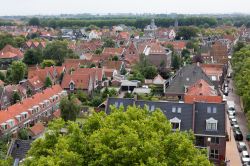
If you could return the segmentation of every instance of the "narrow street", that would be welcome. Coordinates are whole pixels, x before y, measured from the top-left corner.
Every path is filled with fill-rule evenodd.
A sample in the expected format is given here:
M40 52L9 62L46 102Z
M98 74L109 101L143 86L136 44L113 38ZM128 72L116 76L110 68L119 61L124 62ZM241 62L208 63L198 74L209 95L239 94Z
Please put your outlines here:
M229 86L230 92L229 90L229 95L226 97L227 101L234 101L235 105L236 113L236 118L241 131L243 135L243 140L246 144L248 147L248 143L246 140L246 136L248 132L247 125L247 121L244 113L242 108L241 107L240 98L235 92L235 88L234 83L232 79L230 79ZM230 123L228 118L227 116L227 121L228 121L227 125L228 134L231 134L231 141L227 142L227 146L226 153L228 159L231 160L230 165L234 165L238 159L238 156L242 155L239 152L237 156L235 153L235 146L237 150L237 141L235 141ZM249 146L248 148L248 153L250 153ZM235 144L234 146L233 143L235 142ZM229 72L231 69L230 67ZM237 151L238 153L238 150Z

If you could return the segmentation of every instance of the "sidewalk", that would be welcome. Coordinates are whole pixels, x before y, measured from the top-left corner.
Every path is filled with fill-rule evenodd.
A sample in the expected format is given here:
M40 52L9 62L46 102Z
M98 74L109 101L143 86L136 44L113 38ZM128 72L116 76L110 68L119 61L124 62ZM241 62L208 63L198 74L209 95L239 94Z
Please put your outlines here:
M228 165L233 166L240 166L241 164L240 155L237 148L237 144L234 137L233 132L232 130L230 133L230 127L231 127L228 117L226 118L227 120L227 131L229 135L229 138L230 140L226 142L226 160L230 160L230 163L229 161Z

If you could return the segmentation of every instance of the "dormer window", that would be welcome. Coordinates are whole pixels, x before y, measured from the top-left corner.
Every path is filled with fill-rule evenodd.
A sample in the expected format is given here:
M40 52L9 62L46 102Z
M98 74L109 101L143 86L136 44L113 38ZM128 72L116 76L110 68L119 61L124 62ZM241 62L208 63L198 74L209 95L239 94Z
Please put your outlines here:
M8 120L7 122L11 129L14 125L14 120L12 119Z
M3 130L7 130L7 128L8 128L6 123L2 123L1 126L1 127Z
M170 120L172 127L172 129L173 131L180 130L180 126L181 120L176 117L172 119L170 119Z
M24 119L28 118L28 113L26 112L22 112L21 115L22 115Z
M211 131L217 131L217 128L218 120L215 120L214 118L210 118L206 120L206 130Z
M69 87L72 92L75 88L75 86L73 82L71 82L69 86Z
M22 116L18 115L16 116L15 116L19 123L21 121L21 117Z

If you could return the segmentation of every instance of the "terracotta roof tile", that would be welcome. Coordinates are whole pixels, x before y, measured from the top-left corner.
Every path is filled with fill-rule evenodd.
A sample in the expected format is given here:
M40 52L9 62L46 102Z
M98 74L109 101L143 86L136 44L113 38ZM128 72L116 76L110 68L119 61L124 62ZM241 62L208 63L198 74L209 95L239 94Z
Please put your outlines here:
M34 127L29 128L29 131L33 134L31 135L36 136L44 132L45 130L45 128L42 123L38 123L33 126Z
M42 92L40 93L35 94L32 98L29 98L25 99L20 103L15 104L7 108L9 109L5 110L1 110L0 113L0 124L5 122L10 119L16 119L15 116L19 115L23 112L27 112L29 108L31 108L36 105L37 105L41 102L42 102L47 99L48 99L54 95L57 94L63 90L60 85L55 85L50 88L48 88ZM17 123L17 120L16 121Z

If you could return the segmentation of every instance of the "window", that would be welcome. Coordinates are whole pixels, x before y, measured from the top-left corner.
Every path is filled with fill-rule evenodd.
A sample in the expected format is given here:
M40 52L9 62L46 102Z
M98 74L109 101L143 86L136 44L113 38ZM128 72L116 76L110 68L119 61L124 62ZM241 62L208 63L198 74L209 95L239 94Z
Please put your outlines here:
M215 159L219 159L219 151L216 149L211 149L210 152L210 158Z
M6 123L2 123L1 126L3 129L4 130L8 129L7 128L7 124Z
M211 119L207 119L206 122L206 130L212 131L216 131L217 129L217 125L218 121L213 118L209 118Z
M176 111L176 107L172 107L172 113L175 113Z
M181 113L181 107L178 107L178 108L177 112L180 113Z
M118 102L115 102L115 105L117 109L119 105Z
M211 113L211 107L207 107L207 113Z
M211 76L211 80L213 81L217 81L217 77L215 76Z
M154 111L155 107L156 106L152 105L150 111Z
M176 130L180 128L180 124L178 123L171 123L173 131L174 130Z
M217 113L217 108L215 107L213 107L213 113Z
M211 143L215 144L219 144L219 137L212 137L211 139Z
M170 121L172 126L172 130L175 131L176 130L180 130L180 126L181 120L176 117L172 119L170 119Z
M74 83L72 81L70 84L70 90L74 90Z

